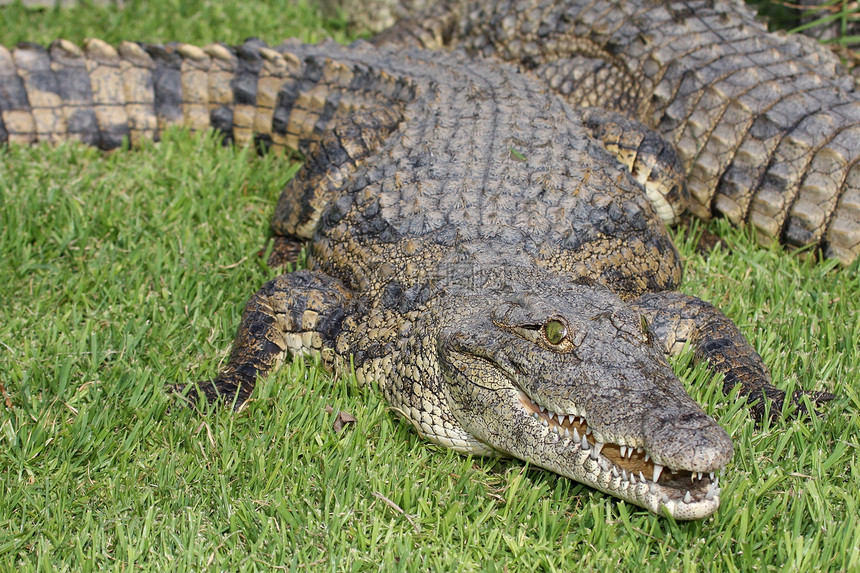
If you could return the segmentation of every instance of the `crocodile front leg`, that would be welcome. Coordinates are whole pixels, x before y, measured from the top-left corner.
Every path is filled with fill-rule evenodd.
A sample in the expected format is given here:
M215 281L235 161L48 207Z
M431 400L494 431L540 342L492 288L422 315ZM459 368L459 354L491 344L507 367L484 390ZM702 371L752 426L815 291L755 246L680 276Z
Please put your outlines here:
M241 409L248 400L258 378L267 376L275 371L288 355L319 353L329 366L334 356L334 341L341 330L343 320L355 303L351 292L339 281L325 274L308 271L298 271L277 277L268 283L250 299L243 314L228 364L216 378L193 385L176 385L171 390L185 394L185 398L195 406L198 402L200 392L209 403L222 402L232 404L235 410Z
M770 411L773 416L781 411L785 397L785 392L772 385L770 376L762 359L733 322L714 306L695 297L674 291L666 291L645 294L629 302L649 321L649 332L659 340L667 354L678 355L689 341L694 351L696 360L706 360L711 369L724 375L723 390L727 395L736 385L740 385L740 395L756 401L753 406L753 414L759 420L763 417L766 409L765 402L771 402ZM800 397L807 394L813 402L819 403L831 400L836 396L825 392L796 391L789 397L801 413L807 411Z

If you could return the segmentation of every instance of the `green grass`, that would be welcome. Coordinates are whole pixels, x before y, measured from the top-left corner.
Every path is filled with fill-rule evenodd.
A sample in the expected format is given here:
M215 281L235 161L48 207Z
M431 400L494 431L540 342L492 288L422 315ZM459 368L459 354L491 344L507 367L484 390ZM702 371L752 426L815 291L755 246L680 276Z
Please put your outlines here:
M820 0L804 7L801 2L764 0L748 0L748 3L756 6L760 15L766 17L770 28L774 30L786 30L790 33L811 32L815 38L814 32L833 31L835 36L822 42L845 48L854 47L854 57L848 60L856 65L856 49L860 42L860 38L857 34L857 23L860 19L860 5L854 0Z
M703 522L676 523L517 461L471 459L425 443L389 409L376 391L330 376L311 361L294 363L260 385L249 408L238 415L222 410L204 418L186 409L171 409L162 384L208 378L223 364L244 303L273 273L259 258L274 201L295 167L279 157L261 157L180 132L140 151L106 154L76 146L9 148L0 154L0 570L329 570L547 571L668 570L860 570L859 374L860 370L860 281L857 263L843 270L776 249L760 250L744 232L713 224L729 246L705 259L694 253L692 237L678 235L687 264L684 290L719 304L753 340L782 388L828 389L841 395L820 418L778 422L755 429L742 402L722 396L704 368L677 364L695 398L725 426L735 440L736 454L726 473L722 508ZM88 36L237 41L255 34L273 43L292 33L319 40L322 26L309 10L282 5L199 3L200 17L186 19L180 2L158 1L120 11L29 12L16 7L0 9L0 42ZM351 412L358 421L338 434L331 429L338 409Z

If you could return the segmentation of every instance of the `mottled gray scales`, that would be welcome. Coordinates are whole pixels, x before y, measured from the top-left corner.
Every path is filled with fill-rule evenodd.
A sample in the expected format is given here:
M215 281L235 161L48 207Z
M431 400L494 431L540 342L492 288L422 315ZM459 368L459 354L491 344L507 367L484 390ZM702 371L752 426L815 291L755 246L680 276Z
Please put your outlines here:
M796 246L819 245L824 255L849 263L860 254L860 97L853 78L843 72L835 55L809 38L769 33L744 4L727 0L686 2L558 0L544 2L501 0L474 2L443 1L380 34L374 42L439 47L444 43L477 54L505 59L534 74L576 106L595 105L620 111L654 128L675 146L686 168L692 215L706 218L719 213L737 224L750 224L763 242L777 241Z
M647 127L609 111L574 109L534 80L505 65L471 61L464 55L374 48L367 44L305 46L291 41L273 50L253 40L237 48L122 44L119 50L91 41L74 70L91 86L92 102L51 87L51 53L30 45L0 55L0 82L5 138L17 142L81 138L108 147L124 129L132 138L154 136L175 122L197 130L212 126L237 143L304 152L307 163L285 189L273 216L277 261L288 260L303 241L309 243L309 269L277 277L249 299L227 366L214 379L180 390L193 404L200 398L245 406L258 379L272 373L284 359L312 352L334 371L354 368L358 381L377 385L390 405L426 438L465 453L515 456L659 513L668 512L678 519L703 518L718 509L721 492L718 479L734 450L726 433L692 401L664 358L675 310L665 316L641 297L671 294L681 280L681 261L644 187L662 186L671 216L683 191L675 159ZM740 386L741 395L781 407L785 394L771 385L762 361L719 310L686 296L684 308L697 308L694 324L730 325L718 340L705 331L690 339L698 354ZM68 129L63 109L95 113L99 125ZM40 62L24 71L16 61ZM47 75L34 82L30 69Z

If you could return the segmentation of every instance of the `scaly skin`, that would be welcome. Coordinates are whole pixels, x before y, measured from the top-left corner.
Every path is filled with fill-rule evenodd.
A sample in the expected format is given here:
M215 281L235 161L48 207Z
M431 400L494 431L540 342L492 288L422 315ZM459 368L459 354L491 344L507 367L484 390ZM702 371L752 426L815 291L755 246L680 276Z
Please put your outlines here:
M651 510L684 519L703 518L718 509L721 494L715 476L730 460L733 448L727 434L691 400L666 362L677 311L691 309L693 325L720 324L717 340L706 329L689 340L719 371L733 373L745 396L771 399L777 411L785 395L771 385L763 364L732 323L711 306L674 291L681 277L680 259L642 186L589 134L592 129L623 158L649 138L615 136L616 115L572 109L554 95L508 67L471 62L464 56L412 51L288 43L274 50L252 41L234 50L217 44L206 48L121 45L118 51L92 40L84 52L59 41L48 52L30 44L0 55L0 109L9 141L55 141L72 138L108 148L122 137L156 137L167 124L182 123L198 130L216 126L232 142L303 151L308 161L281 196L273 221L280 256L289 258L291 242L310 241L310 270L283 275L264 286L247 304L228 365L215 379L183 390L193 403L198 396L243 407L257 382L290 356L315 352L333 369L354 368L360 383L376 383L392 407L428 439L463 452L519 457Z
M495 0L476 2L445 1L382 34L374 41L436 48L445 45L466 49L469 53L502 58L534 74L575 106L590 105L619 110L654 128L676 147L686 168L692 214L706 219L717 213L737 224L751 224L762 242L778 241L793 246L819 245L823 254L848 264L860 254L860 96L853 78L844 73L833 54L807 37L769 33L743 3L718 0L659 3L646 0L535 0L529 1Z

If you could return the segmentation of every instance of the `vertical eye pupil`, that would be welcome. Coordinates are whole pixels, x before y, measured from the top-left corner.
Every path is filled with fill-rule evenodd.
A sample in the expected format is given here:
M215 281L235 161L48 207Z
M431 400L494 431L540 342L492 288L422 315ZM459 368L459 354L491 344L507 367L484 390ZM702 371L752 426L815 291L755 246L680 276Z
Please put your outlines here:
M560 344L567 334L567 329L564 323L558 320L553 319L546 322L544 326L544 331L547 341L551 344L555 345Z

